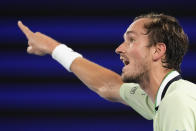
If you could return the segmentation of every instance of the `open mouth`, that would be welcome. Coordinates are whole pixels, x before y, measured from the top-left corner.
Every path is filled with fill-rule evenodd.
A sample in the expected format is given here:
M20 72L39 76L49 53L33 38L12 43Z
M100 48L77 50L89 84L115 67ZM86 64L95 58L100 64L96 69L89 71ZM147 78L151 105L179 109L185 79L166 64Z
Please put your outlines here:
M124 63L125 66L129 64L130 63L128 59L129 58L121 57L120 56L120 60Z
M124 65L128 65L129 63L129 61L127 60L125 60L123 61Z

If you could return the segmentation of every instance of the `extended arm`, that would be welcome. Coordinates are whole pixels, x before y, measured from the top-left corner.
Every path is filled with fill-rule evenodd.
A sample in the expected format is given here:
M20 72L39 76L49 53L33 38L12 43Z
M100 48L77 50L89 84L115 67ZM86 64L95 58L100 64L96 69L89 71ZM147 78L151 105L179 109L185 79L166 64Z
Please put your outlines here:
M123 100L121 98L119 92L120 87L123 83L120 76L114 72L110 70L100 66L84 58L77 56L79 57L75 57L68 68L68 70L70 69L86 86L104 98L111 101L120 102L125 104ZM26 36L28 40L28 43L29 47L27 48L27 52L31 54L39 55L43 55L48 54L52 55L53 51L60 45L60 43L53 39L39 32L33 33L29 28L25 26L19 20L18 25L19 27L23 32ZM68 52L70 56L73 51L72 51L71 53ZM63 60L67 58L64 56ZM69 47L65 47L63 48L67 48Z
M109 100L112 101L123 102L121 98L120 97L119 90L122 83L121 77L117 74L108 69L107 69L96 64L83 58L76 58L78 59L74 60L71 66L71 69L76 76L92 90L104 98Z

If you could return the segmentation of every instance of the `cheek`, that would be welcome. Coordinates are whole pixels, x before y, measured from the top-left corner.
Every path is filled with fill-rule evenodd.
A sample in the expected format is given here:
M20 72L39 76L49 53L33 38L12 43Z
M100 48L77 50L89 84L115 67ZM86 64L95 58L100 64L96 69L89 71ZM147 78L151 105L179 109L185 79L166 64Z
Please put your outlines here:
M131 67L128 68L135 68L135 69L139 68L143 65L145 65L149 63L149 59L150 57L147 50L137 49L139 48L135 49L133 47L130 51L129 49L128 59L129 57L130 65Z
M143 54L141 50L137 48L134 48L132 45L132 48L129 48L128 53L128 57L131 63L132 60L136 61L134 60L140 60L143 56L142 57Z

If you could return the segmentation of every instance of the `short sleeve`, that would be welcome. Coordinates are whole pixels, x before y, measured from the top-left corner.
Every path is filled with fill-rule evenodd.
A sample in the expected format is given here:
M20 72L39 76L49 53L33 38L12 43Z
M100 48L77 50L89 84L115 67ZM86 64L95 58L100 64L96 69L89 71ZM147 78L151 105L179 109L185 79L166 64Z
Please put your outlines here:
M154 116L155 112L154 114L154 106L151 100L147 95L140 87L138 84L132 83L125 83L121 86L120 91L120 95L123 100L131 107L137 112L145 118L149 120L152 120Z

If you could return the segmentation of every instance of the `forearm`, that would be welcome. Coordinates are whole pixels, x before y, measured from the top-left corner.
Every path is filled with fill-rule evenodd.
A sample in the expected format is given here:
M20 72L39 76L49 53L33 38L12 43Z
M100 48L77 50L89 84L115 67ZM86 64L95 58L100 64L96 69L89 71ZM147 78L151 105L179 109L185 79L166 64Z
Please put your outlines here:
M71 70L86 86L104 98L109 100L112 101L119 101L120 98L119 89L123 82L122 81L120 75L110 70L100 66L86 59L82 58L78 58L74 60L71 66Z
M88 60L83 58L82 55L74 51L70 48L65 45L62 44L58 46L52 51L52 57L56 60L69 71L73 72L85 85L98 94L104 98L113 101L121 101L119 90L122 83L121 77L117 74L110 70L100 66Z
M33 33L29 28L24 25L19 20L18 25L23 32L26 36L28 40L28 44L29 46L27 50L28 53L38 55L42 55L49 54L63 66L69 71L71 71L84 83L92 90L99 94L101 96L107 99L114 101L122 102L121 98L120 97L119 90L122 83L121 79L119 75L109 70L89 61L83 58L81 54L75 52L70 48L65 45L61 44L60 44L55 40L50 37L43 34L39 32Z

